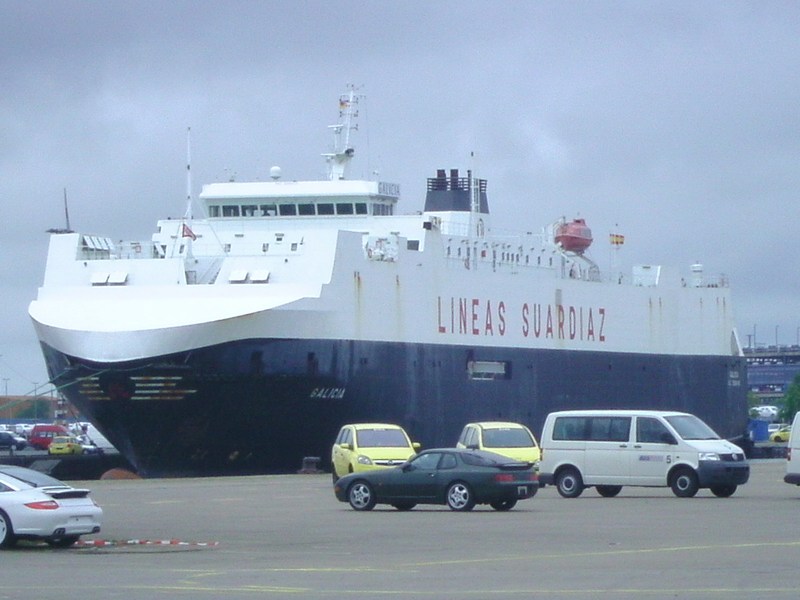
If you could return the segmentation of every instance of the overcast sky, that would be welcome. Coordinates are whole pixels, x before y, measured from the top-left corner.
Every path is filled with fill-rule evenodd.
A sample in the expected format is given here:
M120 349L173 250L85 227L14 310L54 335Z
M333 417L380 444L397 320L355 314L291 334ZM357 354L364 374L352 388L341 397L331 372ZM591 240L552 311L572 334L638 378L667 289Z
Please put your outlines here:
M800 185L800 2L666 2L402 1L395 2L269 1L62 1L0 0L0 295L3 305L0 339L0 393L24 394L44 385L47 376L27 310L43 279L49 228L64 226L63 195L66 187L73 230L125 240L149 240L157 219L183 214L186 192L186 129L191 126L193 195L206 183L227 179L267 179L270 166L279 165L288 180L322 177L339 95L352 82L363 95L353 174L401 184L401 213L422 209L426 179L438 168L468 168L474 151L478 173L487 180L494 228L536 230L562 216L585 218L596 236L592 255L603 268L609 264L608 234L613 230L627 236L617 262L624 268L641 263L675 265L687 274L690 263L701 261L707 274L724 274L730 279L741 343L792 344L800 342L799 195Z

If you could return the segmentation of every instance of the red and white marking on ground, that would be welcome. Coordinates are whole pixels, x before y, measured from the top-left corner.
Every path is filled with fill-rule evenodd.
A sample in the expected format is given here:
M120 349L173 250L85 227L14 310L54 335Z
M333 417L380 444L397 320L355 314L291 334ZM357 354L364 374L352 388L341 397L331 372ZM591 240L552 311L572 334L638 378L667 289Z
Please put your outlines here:
M80 548L117 547L126 546L169 546L174 547L178 546L183 547L216 547L220 543L216 541L207 542L183 541L176 539L157 540L143 539L117 540L78 540L73 547Z

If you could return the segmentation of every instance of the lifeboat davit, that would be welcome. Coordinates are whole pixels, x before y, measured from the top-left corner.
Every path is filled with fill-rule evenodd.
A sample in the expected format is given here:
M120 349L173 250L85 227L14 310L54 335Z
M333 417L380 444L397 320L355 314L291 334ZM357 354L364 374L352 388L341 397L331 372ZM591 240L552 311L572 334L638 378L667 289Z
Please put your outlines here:
M593 240L591 230L586 224L584 219L575 219L569 223L565 222L558 225L555 234L555 240L561 247L565 251L581 254L590 246Z

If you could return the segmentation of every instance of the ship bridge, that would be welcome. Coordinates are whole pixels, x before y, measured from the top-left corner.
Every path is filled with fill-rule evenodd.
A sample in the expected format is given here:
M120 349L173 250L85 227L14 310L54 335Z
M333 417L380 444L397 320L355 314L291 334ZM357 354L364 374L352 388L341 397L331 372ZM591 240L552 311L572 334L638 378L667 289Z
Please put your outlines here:
M240 218L254 218L364 216L392 216L400 194L400 186L394 183L371 181L334 180L330 181L300 181L240 182L215 183L204 186L199 198L209 219Z

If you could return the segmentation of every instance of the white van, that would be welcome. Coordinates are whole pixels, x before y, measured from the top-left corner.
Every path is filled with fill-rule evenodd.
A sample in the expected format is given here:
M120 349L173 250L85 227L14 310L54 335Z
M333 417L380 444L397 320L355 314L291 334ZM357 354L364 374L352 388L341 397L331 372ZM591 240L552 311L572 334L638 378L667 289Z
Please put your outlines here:
M788 443L787 452L786 473L784 477L784 481L789 484L800 485L800 432L797 431L800 429L800 412L795 414Z
M742 449L720 437L695 415L677 412L634 410L578 410L554 412L547 416L541 438L542 460L540 464L540 484L555 484L562 497L577 498L586 487L595 486L600 496L615 497L624 486L670 487L677 497L693 497L700 488L708 488L718 497L730 497L739 485L748 482L750 469Z

